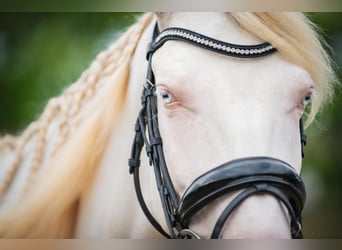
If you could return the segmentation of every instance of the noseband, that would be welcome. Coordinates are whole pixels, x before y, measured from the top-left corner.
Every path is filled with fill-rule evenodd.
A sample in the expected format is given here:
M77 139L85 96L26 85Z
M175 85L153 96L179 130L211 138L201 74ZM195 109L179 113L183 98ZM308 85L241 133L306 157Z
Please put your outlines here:
M155 90L155 80L151 65L153 53L167 41L172 40L185 42L201 48L232 57L245 58L253 58L265 56L277 51L269 42L256 45L238 45L227 43L181 28L168 28L160 33L156 24L152 41L149 45L147 53L148 66L146 79L141 98L141 106L135 126L135 135L132 147L131 156L129 160L129 171L133 176L137 197L142 209L150 223L166 238L200 238L200 236L188 227L191 217L202 208L218 197L236 191L242 190L227 206L220 215L211 234L211 239L219 238L224 225L232 211L251 195L265 193L275 196L287 207L291 220L291 238L302 238L301 221L301 213L306 197L305 187L303 181L292 166L278 159L266 157L259 157L243 158L225 163L205 173L194 181L187 189L180 199L177 194L170 177L164 155L162 140L159 130L157 112L157 98L154 94ZM144 200L141 189L139 171L141 150L145 146L150 165L154 170L156 182L164 212L168 229L168 234L152 215ZM303 130L302 118L299 125L302 153L304 158L304 147L306 140Z

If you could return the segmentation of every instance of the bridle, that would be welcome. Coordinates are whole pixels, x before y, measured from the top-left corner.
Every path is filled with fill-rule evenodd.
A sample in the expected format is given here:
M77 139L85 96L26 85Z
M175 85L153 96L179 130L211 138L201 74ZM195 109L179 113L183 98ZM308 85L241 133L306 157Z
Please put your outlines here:
M211 238L219 238L224 224L233 210L249 196L259 193L266 193L271 194L282 201L288 209L291 219L291 232L292 238L302 238L301 221L301 212L303 208L306 196L304 183L293 167L280 160L267 157L258 157L244 158L222 164L199 177L191 184L180 199L175 190L169 174L163 151L162 139L159 130L157 112L157 98L154 94L155 90L155 80L151 65L153 53L167 41L172 40L185 42L224 55L241 58L253 58L265 56L277 51L270 43L264 43L251 46L230 44L181 28L167 28L160 33L156 24L153 34L152 42L148 45L147 58L148 64L147 75L141 98L141 106L135 126L135 135L132 147L131 156L129 160L129 172L133 174L135 187L138 200L142 209L150 223L166 238L201 238L198 234L188 228L188 224L191 217L202 208L216 198L236 190L243 190L228 204L219 217L211 234ZM142 194L139 175L140 157L144 144L149 161L149 165L153 166L156 182L164 212L169 233L165 231L152 215L145 202ZM306 142L306 137L303 132L303 125L301 118L299 125L302 153L304 158L304 146Z
M200 236L188 227L191 217L202 208L218 197L233 191L242 190L228 205L220 215L211 234L211 238L219 238L224 224L233 210L247 198L252 195L262 193L268 193L279 199L288 209L291 219L291 232L292 238L302 238L301 219L301 213L306 197L305 187L301 178L292 166L278 159L267 157L253 157L239 159L225 163L205 173L196 179L187 189L180 199L177 194L170 177L164 155L162 139L159 131L157 111L157 103L155 93L155 80L151 65L153 53L169 40L175 40L189 43L195 46L228 56L242 58L253 58L265 56L277 51L269 42L256 45L236 45L220 41L189 30L178 28L167 28L160 33L156 24L153 34L152 42L148 45L147 56L148 66L146 79L141 98L141 106L135 126L135 135L132 147L131 156L129 160L129 172L133 175L136 194L141 207L150 223L166 238L200 238ZM145 146L150 165L154 170L156 182L164 212L168 229L168 234L152 215L144 200L141 189L139 171L141 150ZM304 146L306 142L306 136L304 136L302 119L300 119L299 127L302 152L304 158Z

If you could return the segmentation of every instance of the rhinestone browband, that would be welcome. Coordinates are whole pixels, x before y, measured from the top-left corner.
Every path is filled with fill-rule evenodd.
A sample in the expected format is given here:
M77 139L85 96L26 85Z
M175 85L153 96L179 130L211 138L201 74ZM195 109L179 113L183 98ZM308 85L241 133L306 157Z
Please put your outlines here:
M253 45L239 45L228 43L214 39L198 33L188 30L181 28L169 28L162 31L158 36L155 41L153 48L155 50L159 48L162 44L168 40L181 40L190 42L197 46L203 47L210 50L231 56L237 57L241 57L252 58L267 55L276 51L276 49L270 43L266 42L261 44Z

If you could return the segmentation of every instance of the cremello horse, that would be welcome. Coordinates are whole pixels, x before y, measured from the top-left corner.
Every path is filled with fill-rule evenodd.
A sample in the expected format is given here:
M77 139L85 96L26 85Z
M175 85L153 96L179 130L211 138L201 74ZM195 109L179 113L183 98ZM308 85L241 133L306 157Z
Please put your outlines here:
M0 236L6 238L54 238L58 237L101 238L156 238L161 236L148 222L137 201L132 180L127 166L136 116L140 106L140 96L146 73L146 48L151 39L156 20L161 30L172 26L189 29L223 41L238 44L256 44L267 41L277 48L277 52L265 57L245 60L223 56L177 41L169 41L153 55L153 70L155 74L157 87L159 124L163 139L166 160L176 191L180 196L195 178L223 162L249 156L268 156L283 160L291 165L300 173L301 167L300 139L298 121L303 114L306 102L311 99L310 110L307 110L307 123L311 122L321 106L331 96L334 77L329 58L323 48L314 26L302 13L160 13L156 15L148 13L144 15L116 42L107 50L101 53L80 78L59 97L51 99L39 120L33 123L18 137L4 136L0 145L0 193L1 197L0 218ZM222 238L263 238L267 237L290 238L289 217L285 206L271 195L262 194L249 197L234 212L224 226ZM208 237L220 212L236 193L220 197L190 220L190 228L203 237ZM142 187L146 202L155 218L165 227L165 223L153 172L144 157L141 166Z

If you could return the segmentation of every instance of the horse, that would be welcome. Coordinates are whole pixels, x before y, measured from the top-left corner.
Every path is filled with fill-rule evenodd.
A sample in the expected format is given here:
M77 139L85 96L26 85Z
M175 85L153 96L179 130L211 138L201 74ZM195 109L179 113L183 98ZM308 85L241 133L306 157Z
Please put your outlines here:
M301 238L300 214L305 200L305 187L300 177L302 156L305 139L302 116L306 119L305 127L311 123L323 105L331 99L335 78L330 59L315 25L303 13L196 13L177 12L173 13L145 13L115 42L106 50L100 53L80 78L57 97L50 99L40 118L31 124L18 136L4 135L0 145L0 198L0 234L2 238L161 238ZM142 153L144 144L148 154Z

